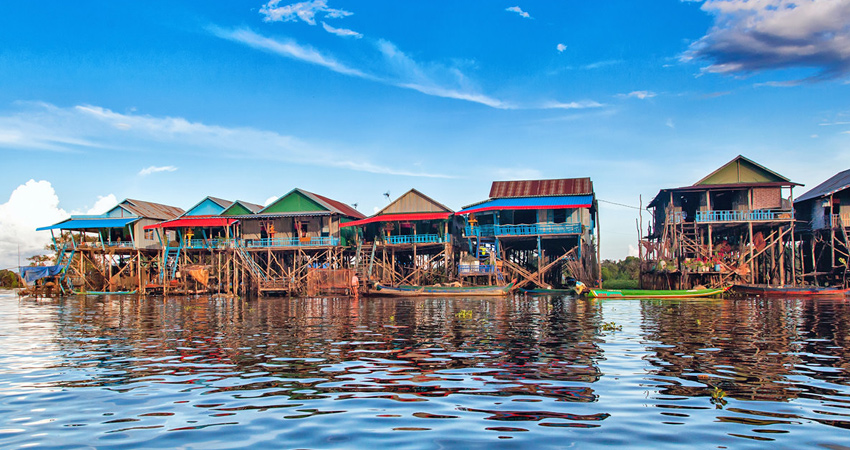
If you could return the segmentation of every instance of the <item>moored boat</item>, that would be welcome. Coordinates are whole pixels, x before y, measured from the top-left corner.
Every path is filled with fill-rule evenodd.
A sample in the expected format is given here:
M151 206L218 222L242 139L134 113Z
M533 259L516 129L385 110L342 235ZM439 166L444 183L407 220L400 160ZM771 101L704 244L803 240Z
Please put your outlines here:
M675 290L651 290L629 289L611 289L587 288L587 292L588 297L597 298L624 299L641 299L664 298L690 298L709 297L721 294L730 288L705 289Z
M376 283L374 289L370 291L370 295L395 296L501 296L505 296L509 294L515 283L513 282L505 286L469 286L465 287L445 286L426 286L404 285L393 287Z
M559 289L524 289L520 288L519 291L525 294L530 295L573 295L577 294L577 290L575 288Z
M732 287L734 293L745 296L754 296L779 298L788 297L839 297L844 296L850 293L850 289L841 287L796 286L779 286L761 285L737 284Z

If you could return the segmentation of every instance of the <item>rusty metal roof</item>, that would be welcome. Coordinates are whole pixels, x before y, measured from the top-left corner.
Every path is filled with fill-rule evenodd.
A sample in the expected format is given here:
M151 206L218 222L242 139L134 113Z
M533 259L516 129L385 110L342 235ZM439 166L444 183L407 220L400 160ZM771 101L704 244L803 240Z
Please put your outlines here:
M360 219L366 218L366 216L347 204L307 191L301 189L297 189L301 192L329 209L342 215Z
M576 195L586 195L593 194L593 186L590 178L587 177L583 178L577 178L538 180L498 181L493 182L489 196L491 199L496 198L509 198Z
M122 201L119 205L140 217L164 220L172 219L184 213L183 209L177 207L151 202L132 199L129 198Z

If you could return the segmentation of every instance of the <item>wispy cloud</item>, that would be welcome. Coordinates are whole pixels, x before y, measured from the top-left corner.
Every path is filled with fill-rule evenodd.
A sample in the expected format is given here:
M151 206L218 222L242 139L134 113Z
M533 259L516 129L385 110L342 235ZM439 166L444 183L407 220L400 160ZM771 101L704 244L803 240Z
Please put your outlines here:
M102 107L87 105L64 108L42 103L24 105L30 109L10 115L0 115L0 135L13 128L19 137L12 143L0 141L0 148L40 150L75 150L95 155L100 153L112 155L115 151L147 153L152 147L169 154L188 156L201 155L223 158L234 158L285 162L309 166L331 167L369 173L438 178L450 178L445 174L396 168L374 163L360 157L355 160L346 155L356 153L345 149L329 149L321 145L276 132L248 127L226 127L191 121L181 117L156 117L133 113L123 114ZM143 175L171 169L151 166L138 173ZM44 131L50 131L50 148L43 148ZM76 142L65 149L61 148L60 142ZM45 123L50 125L49 130L45 130ZM92 145L81 146L81 141ZM123 123L126 127L115 127Z
M598 108L605 106L605 105L595 101L591 100L581 100L583 101L565 102L549 102L543 103L540 107L540 109L575 109Z
M567 47L565 44L561 43L560 43L558 44L557 44L556 48L558 52L563 52L565 51Z
M666 126L672 129L675 129L675 124L672 118L668 118L665 123L665 127Z
M512 6L514 7L510 7L506 8L506 11L511 12L517 13L521 17L530 19L531 17L529 13L524 11L518 6Z
M328 32L342 37L352 37L358 39L362 38L363 36L362 34L349 29L335 28L329 25L323 21L322 24L323 28Z
M627 94L617 94L617 97L622 98L636 98L641 100L655 97L658 95L654 92L645 90L638 91L633 91Z
M173 172L177 170L177 167L168 165L170 166L150 166L139 171L138 175L142 176L146 176L154 173L163 172Z
M744 74L767 70L793 68L812 68L817 74L808 80L826 79L846 76L850 70L850 4L849 0L707 0L701 5L703 10L715 16L715 23L705 36L693 44L682 56L683 61L706 61L710 64L703 70L713 73Z
M582 69L589 70L597 69L611 66L623 63L623 60L605 60L599 61L581 66Z
M794 87L803 84L804 80L789 80L785 81L771 81L759 83L754 84L754 87Z
M269 22L275 22L282 21L287 22L300 20L311 25L316 25L315 17L318 15L328 18L340 18L352 15L352 13L344 10L329 8L325 0L318 0L305 2L301 2L283 6L278 6L281 0L272 0L261 7L260 13L264 15L264 21Z
M351 68L320 52L307 46L299 44L293 40L280 41L260 35L249 29L240 29L228 30L213 26L209 26L209 31L216 36L228 40L240 43L256 49L267 51L278 55L324 67L338 73L368 79L376 78L359 70Z

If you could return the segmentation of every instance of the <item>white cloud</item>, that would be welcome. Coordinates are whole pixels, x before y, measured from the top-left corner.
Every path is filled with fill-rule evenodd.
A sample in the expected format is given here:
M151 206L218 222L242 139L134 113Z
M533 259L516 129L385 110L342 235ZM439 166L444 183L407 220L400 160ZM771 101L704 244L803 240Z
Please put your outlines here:
M173 172L177 170L177 167L169 165L170 166L150 166L139 171L138 175L143 176L149 175L154 173L163 172Z
M517 13L520 16L524 18L531 18L529 13L524 11L518 6L512 6L514 7L510 7L506 8L506 11L511 12Z
M343 37L352 37L358 39L362 38L364 36L360 33L356 32L352 30L340 28L335 28L329 25L325 22L321 22L323 27L327 32Z
M122 114L97 106L83 105L67 108L61 108L47 104L27 104L29 110L7 116L0 115L0 136L9 129L20 135L13 144L0 141L0 148L27 149L40 149L46 133L50 134L50 150L82 150L93 154L107 148L110 155L116 151L147 152L151 148L158 148L161 152L204 155L219 158L244 158L269 161L279 161L314 166L339 168L371 173L442 178L449 176L441 174L394 168L365 161L360 157L356 160L348 159L351 151L331 149L272 131L261 130L249 127L231 128L195 122L179 117L155 117L137 114ZM116 123L130 124L130 128L123 130L115 128ZM63 149L60 142L74 142ZM81 146L78 142L90 142L90 146Z
M567 47L565 44L561 43L558 43L556 47L558 52L563 52L565 51Z
M71 211L71 215L98 215L106 213L110 209L118 204L118 200L114 194L109 194L105 196L99 196L92 207L84 211Z
M210 31L218 37L247 45L253 48L268 51L286 57L324 67L338 73L368 79L375 80L375 78L361 71L351 68L316 50L298 43L292 40L280 41L259 35L248 29L227 30L216 27L209 27Z
M814 78L819 79L843 76L850 72L850 6L850 0L706 0L701 8L715 16L715 23L705 36L693 44L682 57L682 61L699 60L710 62L705 71L715 73L748 73L766 70L803 67L814 69L817 73Z
M265 201L263 204L263 206L267 206L269 205L279 198L278 196L272 196L265 200Z
M819 137L819 135L817 134L813 134L809 136L814 139L815 139Z
M629 244L628 247L628 256L637 257L639 256L638 248L636 246Z
M557 102L553 101L544 103L539 107L542 109L574 109L597 108L605 106L598 102L591 100L581 100L583 101L563 102Z
M271 22L284 21L284 22L301 20L311 25L316 25L315 19L316 15L322 15L327 18L340 18L352 15L352 13L347 11L337 9L329 8L326 1L322 0L318 0L296 3L284 6L278 6L281 0L272 0L261 7L260 13L264 15L264 21Z
M642 90L640 91L634 91L627 94L618 94L617 96L621 98L636 98L641 100L655 97L657 94L651 91Z
M34 230L38 227L47 226L65 219L69 216L65 211L58 207L59 199L49 181L36 181L32 179L14 190L6 203L0 204L0 269L18 266L18 252L20 248L22 265L27 265L25 258L37 254L45 254L43 247L50 242L50 233L46 231L38 232Z
M665 123L665 127L666 126L670 128L673 129L676 127L672 118L668 118Z

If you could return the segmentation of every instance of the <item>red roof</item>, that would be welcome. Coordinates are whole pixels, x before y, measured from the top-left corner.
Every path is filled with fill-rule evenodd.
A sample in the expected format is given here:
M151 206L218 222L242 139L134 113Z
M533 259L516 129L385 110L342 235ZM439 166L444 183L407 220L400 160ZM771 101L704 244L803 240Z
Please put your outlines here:
M147 230L161 228L183 228L206 227L211 227L228 226L238 221L236 219L214 216L196 216L190 217L180 218L151 225L145 226L144 229Z
M448 218L452 213L447 212L443 212L441 213L422 213L400 214L383 215L375 216L361 220L354 221L340 224L340 227L344 227L364 225L369 223L380 222L408 221L425 220L440 220Z
M593 194L593 186L590 178L580 178L537 180L501 181L492 182L489 198L497 198L537 197L548 196L587 195Z
M323 201L329 204L338 210L343 214L351 217L362 218L366 217L361 213L352 207L344 203L313 193L310 193Z

